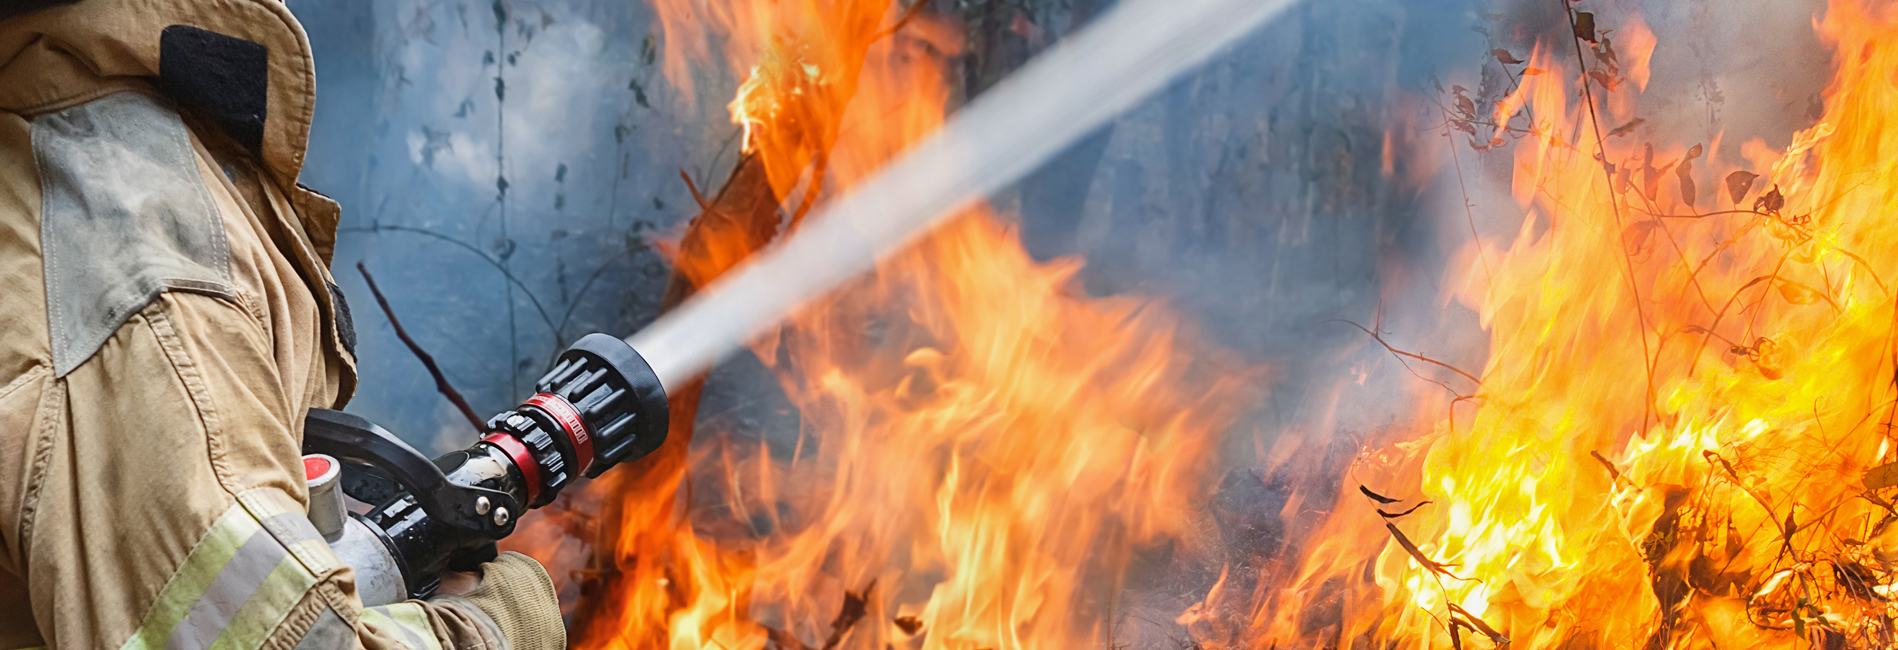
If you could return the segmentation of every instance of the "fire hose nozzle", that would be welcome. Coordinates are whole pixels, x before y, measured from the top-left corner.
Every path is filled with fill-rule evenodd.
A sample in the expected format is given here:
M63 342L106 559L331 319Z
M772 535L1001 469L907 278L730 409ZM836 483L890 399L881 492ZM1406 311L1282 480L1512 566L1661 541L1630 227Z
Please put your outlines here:
M669 423L667 398L657 376L643 357L621 339L598 333L585 336L561 354L554 368L535 382L536 393L515 409L498 414L488 421L489 435L483 440L506 450L529 476L526 502L531 506L544 505L578 476L596 477L616 464L648 455L663 444Z
M649 455L664 442L669 422L667 398L659 379L645 359L623 340L603 334L589 334L561 353L553 369L535 383L536 393L516 407L489 419L481 441L431 461L393 435L360 417L314 408L306 419L304 453L328 455L341 462L341 492L370 507L366 513L348 516L365 532L331 541L339 555L363 559L352 564L362 576L382 576L413 598L432 594L443 570L466 570L496 555L494 542L512 533L522 512L549 503L580 476L595 477L620 463Z

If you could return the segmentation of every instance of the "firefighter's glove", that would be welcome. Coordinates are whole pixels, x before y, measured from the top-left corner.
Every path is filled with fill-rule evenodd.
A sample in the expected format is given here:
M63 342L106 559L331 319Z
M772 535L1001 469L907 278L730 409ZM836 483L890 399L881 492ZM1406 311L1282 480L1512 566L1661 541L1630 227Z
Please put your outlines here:
M503 552L495 560L481 565L482 573L479 585L458 596L479 608L495 622L512 650L563 650L566 646L566 635L556 591L546 570L534 559L516 552Z

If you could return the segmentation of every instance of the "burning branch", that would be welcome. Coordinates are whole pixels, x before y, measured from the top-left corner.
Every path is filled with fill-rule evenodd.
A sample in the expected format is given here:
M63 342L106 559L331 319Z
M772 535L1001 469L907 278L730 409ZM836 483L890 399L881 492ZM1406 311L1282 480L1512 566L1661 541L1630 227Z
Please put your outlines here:
M1348 324L1365 333L1388 351L1397 357L1413 375L1421 379L1435 383L1461 398L1466 396L1450 387L1446 383L1425 377L1410 367L1403 359L1408 358L1428 363L1448 370L1469 380L1480 388L1482 383L1481 379L1450 364L1422 355L1398 349L1384 340L1378 332L1349 320L1335 319L1329 322L1340 322Z
M1590 77L1587 60L1582 47L1582 41L1597 42L1597 35L1592 13L1574 11L1567 0L1557 0L1571 27L1578 66L1583 73L1581 84L1584 100L1597 147L1595 154L1599 160L1608 154L1602 131L1593 90L1588 81ZM1644 359L1648 360L1643 366L1646 381L1642 427L1643 432L1647 429L1654 407L1656 355L1649 340L1650 327L1646 307L1643 303L1632 257L1623 250L1623 270L1632 295L1640 328L1640 336ZM1611 195L1610 202L1617 226L1623 222L1622 208L1619 195ZM1613 187L1615 180L1605 167L1602 171L1607 182Z
M872 579L868 585L860 592L845 591L843 602L836 617L831 624L831 631L824 642L819 648L813 649L802 643L794 634L774 628L766 627L768 639L782 650L835 650L841 643L844 638L867 613L868 600L876 585L876 580ZM921 623L917 620L915 630L920 631Z
M1450 565L1436 561L1429 557L1393 523L1386 521L1385 525L1392 536L1406 552L1412 556L1421 566L1432 573L1456 580L1464 580L1448 570Z

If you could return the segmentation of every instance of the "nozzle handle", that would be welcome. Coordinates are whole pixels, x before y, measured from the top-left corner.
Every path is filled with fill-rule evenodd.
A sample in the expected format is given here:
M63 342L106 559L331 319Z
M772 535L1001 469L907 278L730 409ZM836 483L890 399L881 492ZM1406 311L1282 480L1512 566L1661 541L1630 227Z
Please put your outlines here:
M343 487L346 494L363 502L378 503L393 495L380 493L393 490L407 491L432 518L491 539L499 539L511 534L515 521L498 523L484 512L498 506L520 513L514 496L507 492L451 482L436 464L393 434L361 417L337 411L312 408L306 418L303 449L306 454L324 454L343 460ZM380 476L360 470L365 465L384 474Z

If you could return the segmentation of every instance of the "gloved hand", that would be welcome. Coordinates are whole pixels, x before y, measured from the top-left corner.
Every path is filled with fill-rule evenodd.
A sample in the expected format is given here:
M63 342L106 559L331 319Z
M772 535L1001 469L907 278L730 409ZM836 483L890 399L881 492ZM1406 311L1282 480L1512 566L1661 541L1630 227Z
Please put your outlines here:
M556 591L546 570L535 559L516 552L503 552L493 561L481 564L481 573L445 574L438 598L462 600L478 608L492 619L513 650L565 650L566 634Z

